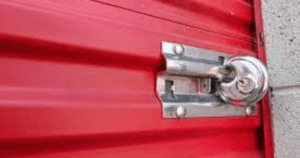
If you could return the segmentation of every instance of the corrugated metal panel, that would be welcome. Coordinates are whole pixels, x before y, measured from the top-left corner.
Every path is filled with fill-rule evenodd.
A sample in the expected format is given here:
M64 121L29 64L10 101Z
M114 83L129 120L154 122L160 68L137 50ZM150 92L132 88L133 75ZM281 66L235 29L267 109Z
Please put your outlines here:
M223 1L207 2L202 0L181 2L136 0L126 1L110 1L68 0L63 1L49 0L17 0L7 1L1 0L0 51L1 51L0 68L1 75L0 82L0 111L1 115L0 124L0 154L9 157L19 156L32 157L252 157L262 157L264 152L261 116L245 118L217 118L170 120L162 120L161 115L161 106L155 94L155 76L162 59L160 55L160 44L163 40L183 43L189 45L220 51L232 54L245 54L257 56L256 47L256 36L253 27L252 4L245 1Z

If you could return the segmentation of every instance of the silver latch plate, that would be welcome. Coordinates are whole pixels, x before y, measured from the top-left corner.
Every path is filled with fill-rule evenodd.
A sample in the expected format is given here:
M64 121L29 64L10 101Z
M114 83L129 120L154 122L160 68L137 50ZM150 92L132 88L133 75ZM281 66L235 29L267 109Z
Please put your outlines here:
M255 105L243 107L234 106L226 103L219 98L215 90L218 80L223 77L220 69L224 60L231 56L226 54L179 44L167 42L162 42L162 52L166 62L166 71L157 75L157 94L161 101L163 108L163 118L184 118L207 117L222 117L245 116L253 116L257 114L257 106ZM205 76L207 77L200 77Z

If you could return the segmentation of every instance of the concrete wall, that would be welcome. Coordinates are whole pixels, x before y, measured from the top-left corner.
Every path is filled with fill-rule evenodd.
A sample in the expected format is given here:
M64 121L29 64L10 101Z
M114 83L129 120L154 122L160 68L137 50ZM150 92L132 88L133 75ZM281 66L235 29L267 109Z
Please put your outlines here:
M263 13L265 34L266 50L268 57L268 68L270 76L270 86L274 88L271 109L272 109L274 133L275 151L275 158L300 158L300 0L262 0Z

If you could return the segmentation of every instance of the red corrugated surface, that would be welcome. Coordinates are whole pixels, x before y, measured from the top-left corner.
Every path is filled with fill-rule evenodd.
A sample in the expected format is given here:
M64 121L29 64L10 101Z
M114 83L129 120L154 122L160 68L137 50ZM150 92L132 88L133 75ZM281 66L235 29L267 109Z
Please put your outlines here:
M270 110L269 103L269 94L267 94L263 99L261 102L262 106L262 119L264 135L264 147L265 157L269 158L273 158L274 156L274 151L273 136L273 132L271 128L272 126ZM267 59L265 51L264 36L263 24L262 13L261 3L260 0L254 0L254 4L255 12L254 10L255 15L256 27L256 38L258 42L256 42L257 44L256 50L258 54L258 58L262 60L267 66Z
M160 41L172 41L233 54L247 54L257 57L253 10L252 4L241 0L207 2L200 0L192 0L183 2L150 0L111 1L67 0L62 1L50 0L14 0L8 1L0 0L0 14L1 18L0 33L0 70L1 74L0 83L0 154L4 157L155 157L232 157L263 157L266 145L262 128L261 116L245 118L208 118L173 120L165 120L161 118L161 106L155 94L155 76L159 65L162 61L160 49ZM269 112L263 108L264 116ZM263 120L265 126L269 123ZM264 101L264 108L268 102Z

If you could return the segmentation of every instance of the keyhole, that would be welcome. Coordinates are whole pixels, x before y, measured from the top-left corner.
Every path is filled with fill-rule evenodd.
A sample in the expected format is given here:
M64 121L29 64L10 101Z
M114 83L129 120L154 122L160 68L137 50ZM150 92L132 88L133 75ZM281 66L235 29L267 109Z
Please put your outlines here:
M245 79L241 79L239 80L239 84L241 87L245 87L247 85L247 81Z

